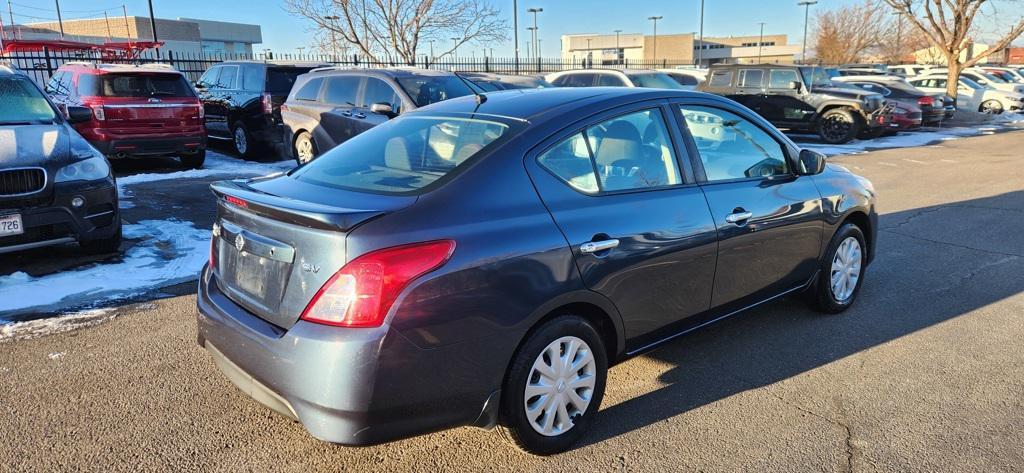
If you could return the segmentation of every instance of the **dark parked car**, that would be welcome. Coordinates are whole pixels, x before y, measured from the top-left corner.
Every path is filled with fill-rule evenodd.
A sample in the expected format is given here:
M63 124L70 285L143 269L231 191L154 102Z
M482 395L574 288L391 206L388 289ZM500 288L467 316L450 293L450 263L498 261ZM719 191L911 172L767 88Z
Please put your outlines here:
M250 61L228 61L216 65L207 70L195 84L205 110L205 124L210 138L232 141L237 154L245 158L253 158L266 149L282 150L282 132L280 107L291 90L298 76L323 65L303 63L266 62Z
M177 156L184 167L199 168L204 164L207 140L203 122L203 109L197 95L183 74L167 65L155 64L142 65L100 64L89 62L69 62L62 65L48 81L45 90L61 110L71 106L81 106L92 110L92 117L88 120L74 124L75 129L96 148L110 158L121 159L161 156Z
M875 136L893 127L883 97L879 94L838 87L832 83L827 73L820 67L767 65L711 65L708 80L698 85L698 90L728 97L750 108L779 128L817 132L825 143L836 144L844 143L860 136Z
M629 87L656 88L684 90L684 86L663 72L654 70L640 69L582 69L564 71L548 74L545 79L557 87Z
M466 72L459 74L470 81L482 91L487 92L506 90L543 88L549 88L554 86L541 77L526 75L513 75L478 72Z
M322 68L300 77L281 110L284 127L284 142L288 144L295 159L300 164L310 161L331 148L369 129L408 111L440 101L473 93L466 81L449 72L404 67L385 69L352 69Z
M79 106L68 106L66 110L70 118L66 119L30 78L11 66L0 64L0 133L5 138L0 141L0 254L78 241L83 250L95 253L117 252L121 241L121 225L119 216L117 192L107 158L77 133L70 123L86 122L92 118L93 110Z
M914 104L921 109L923 125L939 125L947 116L947 103L952 108L952 100L943 94L930 94L914 87L901 78L890 76L848 76L833 79L834 82L854 85L864 90L882 95L887 100Z
M585 433L600 408L609 366L714 321L787 294L802 293L819 310L838 313L853 305L875 249L877 219L871 183L810 150L801 150L765 120L727 99L693 92L626 88L555 88L490 94L485 102L465 97L438 103L373 128L283 176L214 183L217 206L210 261L201 274L198 295L198 340L229 379L253 398L305 426L316 438L348 445L373 444L461 425L500 426L517 445L536 454L564 451Z

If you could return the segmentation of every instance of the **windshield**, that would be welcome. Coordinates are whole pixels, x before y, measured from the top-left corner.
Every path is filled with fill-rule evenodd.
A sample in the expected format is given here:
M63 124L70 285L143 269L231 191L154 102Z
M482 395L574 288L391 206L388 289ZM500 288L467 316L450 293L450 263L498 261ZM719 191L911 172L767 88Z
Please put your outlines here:
M799 68L805 84L812 88L817 87L828 87L832 85L832 83L828 74L824 69L816 67L803 67Z
M79 81L79 89L83 95L90 95L112 97L195 97L194 93L184 76L178 74L156 73L152 74L144 73L116 74L110 73L96 75L81 74Z
M56 113L49 103L42 94L28 78L17 76L0 77L0 125L31 124L45 124L53 123L56 118Z
M1008 83L1019 83L1023 81L1011 73L1006 71L997 70L995 71L990 71L989 73L1003 80Z
M277 95L284 95L288 94L299 75L309 72L313 68L291 67L272 67L267 69L266 76L266 92Z
M997 83L1001 84L1003 83L1007 83L1007 81L993 74L985 72L978 72L977 74L982 78L989 81L993 83Z
M639 87L650 88L673 89L682 89L681 85L666 74L658 72L647 72L643 73L625 73L629 77L635 86Z
M294 178L314 184L352 190L380 193L412 193L440 179L468 161L505 133L508 127L498 122L468 118L440 117L410 115L373 128L343 143L293 173Z
M453 98L473 94L468 86L458 77L452 76L412 76L396 78L399 84L413 100L417 107L422 107L437 102Z
M964 85L970 88L976 90L980 90L988 88L983 86L971 79L964 77L960 77L960 84Z

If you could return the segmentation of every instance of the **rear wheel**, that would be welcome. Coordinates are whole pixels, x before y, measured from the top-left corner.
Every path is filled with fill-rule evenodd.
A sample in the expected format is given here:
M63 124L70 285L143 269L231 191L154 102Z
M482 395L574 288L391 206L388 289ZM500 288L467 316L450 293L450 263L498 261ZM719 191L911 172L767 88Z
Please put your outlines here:
M979 108L979 112L989 114L999 114L1003 113L1004 109L1002 105L999 101L995 100L987 100L982 103Z
M241 158L248 159L253 157L256 145L251 135L243 123L237 123L232 130L232 141L236 152Z
M840 144L848 142L857 137L862 127L860 120L849 108L834 108L825 112L821 117L818 126L818 134L823 141L829 144Z
M294 150L294 155L298 164L301 165L309 162L316 158L318 154L318 151L312 139L311 135L307 132L300 132L295 139Z
M182 167L193 169L201 169L205 161L206 153L205 149L192 154L178 156Z
M855 301L860 289L867 260L867 248L862 230L854 224L848 223L842 226L833 237L821 265L818 278L808 298L812 306L819 311L829 313L839 313L849 308Z
M596 415L603 397L608 363L604 344L600 335L589 322L578 316L567 315L553 319L545 323L527 338L514 355L502 390L500 431L507 440L527 452L540 455L554 454L567 450L584 434Z

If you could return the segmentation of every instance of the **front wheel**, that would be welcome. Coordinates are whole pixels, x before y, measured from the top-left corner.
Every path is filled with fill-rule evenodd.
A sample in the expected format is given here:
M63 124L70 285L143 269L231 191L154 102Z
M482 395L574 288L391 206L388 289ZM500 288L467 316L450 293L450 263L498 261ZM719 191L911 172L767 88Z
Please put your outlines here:
M567 315L550 320L529 336L514 355L502 390L500 432L512 443L526 452L541 455L550 455L568 450L584 434L596 415L603 397L607 373L607 356L601 336L589 322L578 316Z
M305 164L316 158L318 153L315 144L312 139L311 135L307 132L300 132L295 139L294 148L294 155L296 160L299 165Z
M845 223L833 236L821 265L818 277L808 298L815 310L827 313L837 313L845 311L854 303L861 287L867 258L867 249L863 233L855 224Z
M1002 105L999 101L995 100L987 100L981 104L979 108L979 112L989 114L1001 114L1004 110Z
M850 141L857 137L862 127L859 119L849 108L834 108L825 112L821 117L818 126L818 133L820 138L825 142L829 144L842 144Z

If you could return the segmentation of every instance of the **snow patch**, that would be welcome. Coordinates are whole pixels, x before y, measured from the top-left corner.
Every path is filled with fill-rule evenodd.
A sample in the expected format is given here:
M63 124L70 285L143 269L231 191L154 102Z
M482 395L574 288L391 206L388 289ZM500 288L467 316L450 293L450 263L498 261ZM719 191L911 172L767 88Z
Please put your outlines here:
M290 160L265 163L245 161L229 157L209 150L203 168L164 173L142 173L117 178L118 186L126 186L149 182L165 180L198 178L222 175L248 176L269 174L287 171L295 167L295 162Z
M119 315L111 308L104 309L95 309L76 312L56 317L11 323L4 325L0 325L0 343L7 341L28 339L65 332L102 323Z
M64 357L66 354L66 352L55 352L48 354L48 358L51 360L57 360Z
M192 223L173 220L147 220L123 226L124 238L142 240L127 250L116 263L102 262L75 269L34 278L21 271L0 278L0 313L8 314L43 311L61 306L80 305L97 305L142 294L157 288L194 280L207 259L210 236L209 230L195 228Z
M918 147L941 141L953 140L985 133L982 128L964 127L959 127L930 131L901 132L897 135L869 140L855 140L845 144L837 145L832 145L816 143L799 143L802 148L810 149L820 152L829 156L851 154L860 154L875 150L895 148ZM988 133L994 132L997 128L992 128Z

